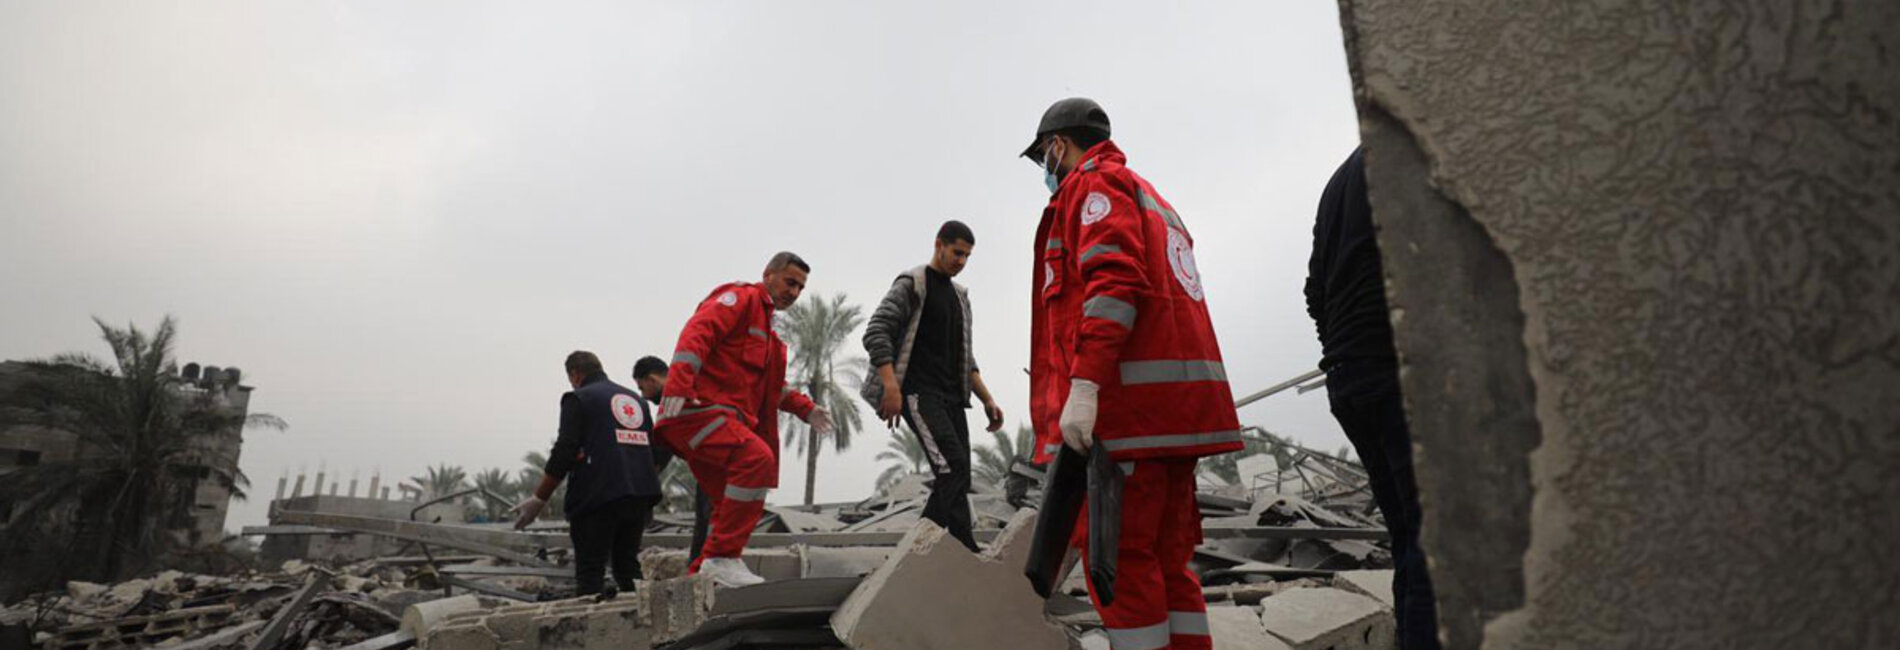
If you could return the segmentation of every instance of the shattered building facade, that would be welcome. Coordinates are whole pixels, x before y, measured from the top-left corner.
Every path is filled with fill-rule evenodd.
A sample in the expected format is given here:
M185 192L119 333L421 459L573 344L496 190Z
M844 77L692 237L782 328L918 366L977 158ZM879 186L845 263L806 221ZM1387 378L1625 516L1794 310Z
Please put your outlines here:
M180 543L190 546L214 545L223 540L227 515L235 487L214 479L207 469L188 478L179 494L173 495L170 507L177 513L171 531ZM88 452L75 435L69 432L22 426L0 429L0 477L12 468L83 458ZM242 374L238 368L202 367L195 362L182 367L178 389L186 399L208 395L241 422L248 409L253 387L241 384ZM193 438L193 444L215 457L229 457L235 465L240 456L243 442L243 425L238 424L209 436ZM24 363L0 361L0 392L4 392L26 372ZM5 504L0 504L0 515L5 515Z

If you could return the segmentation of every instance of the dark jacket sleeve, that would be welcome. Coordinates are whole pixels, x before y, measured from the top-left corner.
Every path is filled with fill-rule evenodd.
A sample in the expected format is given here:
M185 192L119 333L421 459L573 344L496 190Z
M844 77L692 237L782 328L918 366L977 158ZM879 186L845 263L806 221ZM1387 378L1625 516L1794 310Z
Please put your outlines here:
M911 277L907 274L898 276L867 322L863 342L872 370L889 363L894 363L900 341L906 330L911 317L913 291Z
M582 447L583 439L582 416L578 397L574 393L570 392L563 395L561 402L559 431L544 470L547 475L559 478L565 478L575 464Z

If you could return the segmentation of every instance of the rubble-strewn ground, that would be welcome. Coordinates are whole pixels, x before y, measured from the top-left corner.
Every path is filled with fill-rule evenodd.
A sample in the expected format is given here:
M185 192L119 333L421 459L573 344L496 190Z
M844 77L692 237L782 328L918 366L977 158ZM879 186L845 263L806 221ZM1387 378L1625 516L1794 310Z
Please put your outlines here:
M1041 476L1036 469L1021 465L999 486L978 486L971 503L986 552L973 556L919 516L928 487L920 476L897 483L864 502L770 509L744 559L768 583L728 591L684 574L691 518L658 515L642 556L647 578L633 594L574 600L564 529L552 522L521 533L500 525L436 523L361 514L392 509L334 499L296 501L297 508L273 508L272 525L245 530L281 542L269 547L325 557L284 560L270 571L218 577L170 572L113 586L71 582L62 593L40 594L0 610L0 648L71 649L153 647L181 650L310 648L484 650L579 648L958 648L992 646L1004 638L1021 647L1107 647L1078 571L1047 602L1038 602L1021 573ZM1209 623L1219 648L1380 648L1392 646L1389 556L1361 469L1341 459L1288 445L1237 459L1225 476L1204 477L1200 501L1206 539L1193 560L1210 606ZM351 552L400 547L402 554L358 559Z

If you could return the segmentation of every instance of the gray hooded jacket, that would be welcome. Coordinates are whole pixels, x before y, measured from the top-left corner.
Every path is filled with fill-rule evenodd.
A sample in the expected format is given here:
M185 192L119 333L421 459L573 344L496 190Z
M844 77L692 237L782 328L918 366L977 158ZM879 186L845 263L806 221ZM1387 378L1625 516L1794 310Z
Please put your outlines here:
M902 386L919 325L927 287L926 266L918 266L898 276L868 321L863 339L864 346L872 369L892 363L896 381ZM959 395L964 407L970 407L971 384L970 373L977 370L972 347L972 314L966 287L953 281L963 318L963 360L962 387ZM875 407L883 397L882 383L873 372L863 383L860 395Z

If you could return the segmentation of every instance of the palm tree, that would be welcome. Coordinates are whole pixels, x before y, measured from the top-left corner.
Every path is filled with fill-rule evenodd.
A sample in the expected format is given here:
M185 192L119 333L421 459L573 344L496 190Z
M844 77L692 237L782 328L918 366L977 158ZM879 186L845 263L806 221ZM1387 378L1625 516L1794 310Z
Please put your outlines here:
M507 509L523 497L519 492L521 486L506 471L499 468L490 468L482 471L474 476L474 486L486 492L480 500L481 506L477 510L488 521L502 521ZM506 503L497 503L485 495L492 494L506 501Z
M235 499L249 483L234 457L209 440L255 426L285 429L282 419L263 413L244 415L227 405L225 391L194 386L181 378L171 350L176 336L175 320L167 316L150 335L133 324L121 329L93 319L114 356L108 361L78 352L22 363L25 371L0 403L0 427L27 426L69 433L76 438L78 452L69 459L56 459L9 471L0 487L0 514L0 557L29 557L18 553L58 539L59 551L36 556L59 558L47 571L67 577L82 569L98 580L115 581L145 570L153 559L174 549L178 542L162 532L187 513L196 481L211 480L230 488Z
M909 435L898 429L891 429L891 437L887 442L887 448L877 454L876 460L893 462L877 477L875 486L877 490L882 491L905 476L922 473L927 463L927 453L916 435Z
M973 480L999 485L1010 472L1011 465L1018 460L1027 460L1033 456L1035 437L1033 430L1026 425L1019 425L1016 432L1013 436L1003 431L990 432L993 437L991 446L973 448L976 463L973 468Z
M817 294L787 311L785 338L790 351L788 374L793 384L802 387L813 400L830 412L835 427L830 434L834 451L843 452L850 446L853 435L862 427L855 388L861 383L866 362L862 357L850 356L840 357L848 340L864 320L859 306L845 304L846 296L840 292L829 299ZM806 455L805 506L814 504L817 461L820 448L809 426L787 416L783 420L787 442ZM838 384L836 374L843 371L848 390Z
M1284 467L1292 462L1292 454L1288 446L1292 444L1291 438L1279 435L1254 427L1248 427L1242 437L1243 449L1235 452L1204 458L1198 467L1200 472L1219 478L1231 485L1240 485L1254 477L1244 477L1240 475L1238 461L1245 457L1263 453L1273 454L1279 466Z
M410 480L421 492L425 501L445 496L466 488L467 475L463 467L445 464L427 468L425 475L410 478Z
M546 455L536 450L525 453L521 461L527 466L517 470L517 485L520 497L523 499L540 485L547 462ZM568 486L564 480L555 490L550 497L545 511L546 516L556 518L564 517L565 492Z

